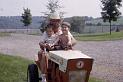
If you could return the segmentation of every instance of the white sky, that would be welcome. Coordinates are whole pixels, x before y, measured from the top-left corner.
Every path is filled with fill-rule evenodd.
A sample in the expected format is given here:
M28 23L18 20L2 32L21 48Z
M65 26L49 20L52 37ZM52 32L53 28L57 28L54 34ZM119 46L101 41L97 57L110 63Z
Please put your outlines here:
M19 15L20 17L23 12L23 8L27 7L32 10L31 11L31 12L33 16L40 16L42 15L41 11L42 12L46 11L46 6L47 0L0 0L0 16L17 16ZM61 10L66 12L65 17L78 16L87 16L98 17L102 16L100 14L101 10L100 6L101 6L100 0L60 0L61 4L65 7ZM123 16L123 8L122 6L120 10L122 13ZM123 2L122 3L123 5Z

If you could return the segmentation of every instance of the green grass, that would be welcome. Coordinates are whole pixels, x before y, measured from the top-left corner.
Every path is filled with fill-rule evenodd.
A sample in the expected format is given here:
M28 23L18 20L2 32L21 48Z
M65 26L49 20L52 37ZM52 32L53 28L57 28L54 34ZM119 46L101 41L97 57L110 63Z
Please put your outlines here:
M0 54L0 82L26 82L26 78L27 68L28 64L32 62L31 61L18 57L9 56Z
M76 39L80 41L104 41L115 40L119 40L123 39L123 31L119 32L112 32L111 36L109 33L100 33L96 34L98 33L94 34L80 34L75 36Z
M92 77L90 79L89 77L89 82L105 82L105 81Z
M40 36L42 34L40 33L30 33L27 35L35 35L38 36L36 35Z
M0 32L0 37L10 36L12 34L5 32Z
M0 54L0 82L26 82L27 79L26 78L27 74L26 76L27 70L27 68L28 64L32 63L32 61L19 57L10 56L6 55ZM100 80L92 77L89 79L89 82L104 82Z

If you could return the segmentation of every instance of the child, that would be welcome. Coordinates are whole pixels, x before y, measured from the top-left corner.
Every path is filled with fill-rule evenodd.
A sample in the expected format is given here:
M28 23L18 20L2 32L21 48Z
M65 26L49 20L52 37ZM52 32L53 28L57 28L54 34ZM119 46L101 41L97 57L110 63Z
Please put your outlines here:
M46 28L46 36L44 37L42 37L42 39L39 44L41 49L38 54L38 61L36 61L36 62L42 73L41 75L42 77L42 82L46 82L46 77L48 65L48 56L46 52L47 51L53 50L54 49L54 45L58 42L58 36L55 35L53 29L52 30L53 26L52 24L48 24Z
M62 25L62 33L59 37L59 44L61 48L61 49L65 50L72 49L72 46L76 44L76 42L72 35L68 34L70 33L69 30L71 26L68 22L63 22Z

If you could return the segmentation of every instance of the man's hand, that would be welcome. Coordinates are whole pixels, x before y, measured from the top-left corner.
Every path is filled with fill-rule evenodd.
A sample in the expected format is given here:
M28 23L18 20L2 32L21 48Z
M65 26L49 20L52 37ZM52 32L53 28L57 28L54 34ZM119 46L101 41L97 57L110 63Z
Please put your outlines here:
M46 48L49 50L53 49L52 48L52 46L48 44L46 44Z

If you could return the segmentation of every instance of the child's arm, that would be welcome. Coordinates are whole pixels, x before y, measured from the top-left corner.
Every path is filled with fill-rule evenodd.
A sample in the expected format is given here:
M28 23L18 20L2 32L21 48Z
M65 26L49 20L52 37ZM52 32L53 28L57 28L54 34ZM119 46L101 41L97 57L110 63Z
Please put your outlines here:
M77 42L76 39L72 36L71 37L71 41L73 47Z
M71 43L73 47L77 42L76 40L70 32L68 32L68 34L71 38Z

